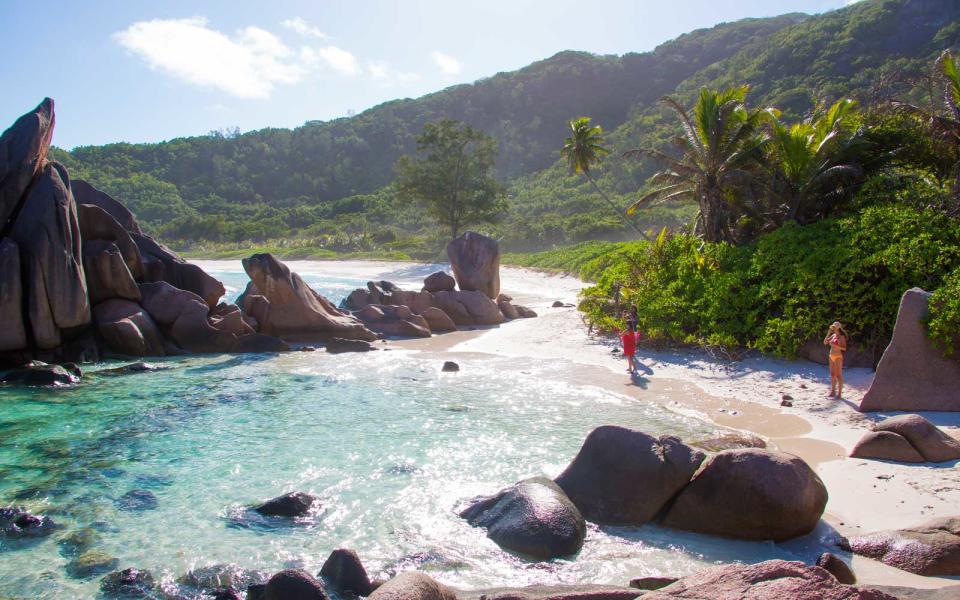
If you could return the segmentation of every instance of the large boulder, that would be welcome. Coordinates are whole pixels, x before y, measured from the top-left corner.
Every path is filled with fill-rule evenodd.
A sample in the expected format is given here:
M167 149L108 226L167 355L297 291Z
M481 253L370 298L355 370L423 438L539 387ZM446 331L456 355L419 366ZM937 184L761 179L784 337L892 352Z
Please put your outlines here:
M83 241L83 261L90 302L96 304L112 298L119 298L137 301L141 299L140 292L119 248L112 242L95 239Z
M409 307L402 305L389 305L369 304L355 314L368 328L377 333L388 336L411 337L431 337L431 331L428 323L423 317L413 314Z
M426 291L433 293L441 291L451 291L455 289L456 285L456 279L444 271L438 271L425 278L423 288Z
M960 459L960 441L948 435L922 416L914 414L909 414L887 418L874 425L874 430L878 432L889 432L897 434L905 438L928 462L942 462Z
M607 425L593 430L587 437L577 455L567 468L556 478L556 482L573 502L587 520L603 523L615 523L640 525L653 519L676 493L686 485L705 458L705 453L688 446L673 436L654 437L641 432L617 426Z
M84 180L76 179L72 183L72 188L77 205L91 205L99 207L109 214L124 230L130 233L142 234L142 231L133 213L122 204L105 193L97 189Z
M321 583L310 574L300 569L286 569L273 575L266 584L265 593L266 600L327 600L327 596Z
M500 292L500 278L499 274L500 258L499 245L495 239L473 232L467 232L448 243L446 250L457 283L461 291L480 291L491 299L496 299Z
M61 344L61 331L81 329L90 322L91 313L82 261L81 240L75 204L70 189L70 181L65 168L57 163L48 163L34 180L9 231L9 237L19 245L28 319L35 343L40 349L53 349Z
M209 312L208 317L211 326L218 330L236 334L237 336L254 335L256 332L244 319L240 308L234 304L221 304Z
M781 541L809 533L818 523L827 502L827 490L815 472L800 458L789 454L754 448L724 450L710 457L692 481L679 494L663 520L664 526L733 538Z
M708 568L683 578L672 584L643 595L643 600L668 600L673 598L715 600L898 600L893 596L871 589L865 589L840 583L832 574L819 566L807 566L802 563L780 560L771 560L755 564L729 564Z
M479 325L493 325L503 323L505 318L494 300L486 296L482 291L442 291L434 294L435 305L446 313L458 326Z
M228 352L233 350L237 343L237 335L228 331L222 331L214 327L208 319L209 309L205 301L196 294L189 291L177 288L164 281L159 281L139 285L143 306L156 322L165 327L169 332L172 339L182 348L191 352Z
M919 288L911 288L902 297L892 339L880 360L871 386L863 397L859 409L863 411L895 410L912 411L960 411L960 359L945 357L940 349L935 347L927 335L925 322L929 314L929 299L931 294Z
M98 330L110 350L121 355L137 357L165 355L164 339L155 323L146 310L137 303L121 299L110 299L95 306L93 311Z
M135 279L143 278L144 270L141 255L137 246L126 229L101 207L88 204L77 203L78 221L82 238L86 242L93 240L102 240L114 243L119 250L130 272Z
M55 125L54 101L46 97L34 110L22 116L0 136L0 232L15 211L34 177L44 168Z
M441 309L436 307L429 307L421 312L420 315L427 323L431 332L436 333L440 333L454 331L457 329L456 323Z
M886 460L911 463L922 463L926 460L908 440L899 434L888 431L873 431L865 434L857 443L850 452L850 456L856 458Z
M339 592L345 592L364 597L368 596L373 592L374 588L362 563L356 553L349 549L339 548L333 550L321 568L320 575L327 583Z
M487 529L487 536L503 548L540 560L547 560L574 554L582 548L586 532L586 524L580 512L558 485L550 479L537 477L522 481L492 496L480 499L460 513L471 525Z
M187 262L177 254L150 236L131 232L131 236L139 249L144 262L144 280L152 282L165 281L177 288L192 292L201 297L210 308L216 307L225 292L223 284L205 272L198 266Z
M0 321L3 325L0 329L0 351L19 350L27 347L27 339L23 316L23 293L21 279L20 260L19 249L16 243L9 239L1 239L0 244Z
M424 573L408 571L398 575L380 586L369 596L369 600L457 600L456 593L450 588L436 581Z
M400 290L398 289L391 292L388 303L395 305L403 305L409 307L414 314L421 314L428 309L434 307L435 301L433 294L426 290L414 291Z
M259 320L260 332L279 337L320 338L335 337L373 341L378 336L354 317L339 310L327 299L313 291L296 273L292 273L289 268L270 254L256 254L242 261L245 270L252 280L253 288L248 287L248 291L264 296L269 302L270 308L263 322Z
M924 576L960 576L960 517L934 519L917 526L895 531L883 531L849 539L849 549L857 554L877 560L894 567Z

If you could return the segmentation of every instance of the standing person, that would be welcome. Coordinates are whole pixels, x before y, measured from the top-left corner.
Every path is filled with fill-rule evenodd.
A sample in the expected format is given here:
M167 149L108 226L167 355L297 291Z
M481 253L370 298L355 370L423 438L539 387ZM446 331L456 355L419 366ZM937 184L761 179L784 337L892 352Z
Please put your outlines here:
M824 340L824 344L830 346L829 357L829 364L831 380L831 388L830 397L842 398L843 384L843 378L842 374L843 364L843 355L847 348L848 336L839 321L835 321L830 327L827 335Z
M634 373L636 366L635 360L636 346L636 334L635 332L637 324L636 308L632 306L629 312L624 313L624 319L626 323L626 328L620 332L623 349L623 353L628 365L627 372Z

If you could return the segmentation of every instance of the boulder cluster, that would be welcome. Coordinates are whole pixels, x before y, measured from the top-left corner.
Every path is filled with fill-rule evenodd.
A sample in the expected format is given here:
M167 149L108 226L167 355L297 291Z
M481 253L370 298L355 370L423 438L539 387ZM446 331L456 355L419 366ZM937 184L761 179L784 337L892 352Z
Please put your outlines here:
M667 527L739 539L783 541L811 532L819 521L827 501L827 492L821 480L803 460L793 455L757 448L735 448L708 455L673 436L656 437L620 426L602 426L590 432L572 463L553 481L542 478L527 479L490 497L476 499L460 514L472 524L486 528L488 536L505 549L540 560L570 555L579 551L584 541L585 520L603 524L640 525L656 521Z
M850 457L913 463L934 462L944 462L960 459L960 441L948 435L922 416L913 414L887 418L874 425L872 431L866 434L859 440L850 453Z

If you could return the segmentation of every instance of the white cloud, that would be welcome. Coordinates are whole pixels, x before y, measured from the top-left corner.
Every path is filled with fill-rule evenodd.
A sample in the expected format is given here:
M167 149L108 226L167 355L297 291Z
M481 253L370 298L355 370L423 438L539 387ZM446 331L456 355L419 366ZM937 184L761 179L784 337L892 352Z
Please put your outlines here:
M431 56L437 65L445 75L453 76L459 74L462 69L462 64L455 58L439 51L434 51Z
M117 42L147 62L151 68L166 72L177 78L192 84L217 88L239 98L267 98L276 84L295 83L303 76L303 67L294 61L292 51L270 32L251 26L240 30L232 37L210 28L203 16L183 19L158 19L136 22L113 36Z
M402 85L412 83L420 80L420 75L416 73L396 71L391 68L384 62L372 61L366 64L367 74L374 80L387 87L398 84Z
M285 27L292 30L301 35L306 37L325 38L328 36L318 28L309 24L306 20L298 16L293 18L284 20L281 24Z
M360 64L357 58L351 53L333 45L319 48L303 47L301 50L301 58L304 64L311 67L320 64L324 64L341 73L347 75L358 75L361 71Z

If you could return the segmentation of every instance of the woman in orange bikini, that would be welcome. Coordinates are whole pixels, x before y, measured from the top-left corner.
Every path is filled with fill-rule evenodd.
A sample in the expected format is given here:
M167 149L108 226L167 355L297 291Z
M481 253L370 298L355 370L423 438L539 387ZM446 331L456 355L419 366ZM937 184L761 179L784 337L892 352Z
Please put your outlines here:
M830 326L828 333L824 340L824 344L830 346L829 357L829 363L831 379L831 388L830 397L842 398L843 384L842 370L843 366L843 355L847 348L848 335L842 327L841 323L837 321Z

